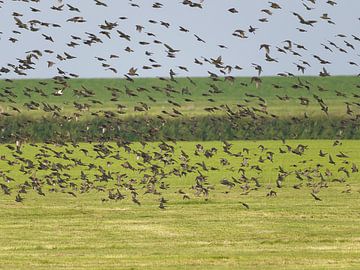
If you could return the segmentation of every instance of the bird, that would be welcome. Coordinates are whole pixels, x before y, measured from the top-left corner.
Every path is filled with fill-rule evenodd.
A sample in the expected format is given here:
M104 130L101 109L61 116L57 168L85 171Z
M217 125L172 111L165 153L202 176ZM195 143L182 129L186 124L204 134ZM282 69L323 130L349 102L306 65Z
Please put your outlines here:
M249 209L250 209L250 207L247 203L241 202L240 203L244 208Z
M312 197L317 201L322 201L321 197L320 199L316 194L313 193L315 192L311 192Z

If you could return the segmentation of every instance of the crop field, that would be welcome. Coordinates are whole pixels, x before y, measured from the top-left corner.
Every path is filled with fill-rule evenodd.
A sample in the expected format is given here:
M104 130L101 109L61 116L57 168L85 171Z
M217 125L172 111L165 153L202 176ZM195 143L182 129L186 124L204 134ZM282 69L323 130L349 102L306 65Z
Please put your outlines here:
M0 197L0 269L138 269L242 269L358 269L360 265L360 232L358 228L360 196L358 166L360 159L360 147L357 141L345 140L290 140L285 142L277 141L183 142L128 143L87 143L56 145L40 143L23 145L19 150L13 144L0 145L0 170L2 193Z

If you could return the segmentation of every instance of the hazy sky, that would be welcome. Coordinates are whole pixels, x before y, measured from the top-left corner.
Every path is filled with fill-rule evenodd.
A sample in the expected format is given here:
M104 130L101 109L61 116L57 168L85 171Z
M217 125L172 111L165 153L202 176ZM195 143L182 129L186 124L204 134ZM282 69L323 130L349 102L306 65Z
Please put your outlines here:
M318 75L324 66L332 74L360 74L360 43L352 35L360 38L360 0L336 0L337 4L333 6L326 0L316 0L316 5L307 0L288 0L276 1L282 9L272 9L268 1L256 0L204 0L202 9L186 6L179 0L160 0L156 1L142 0L132 1L124 0L102 0L108 7L97 6L93 0L63 0L64 7L60 12L49 8L54 5L59 7L60 1L41 0L40 3L4 0L0 9L1 22L0 27L0 47L1 51L0 66L12 69L8 64L18 65L18 59L24 59L27 51L38 49L44 54L37 60L33 59L35 69L26 71L27 75L20 78L41 78L52 77L58 74L57 67L63 71L77 74L81 77L122 77L132 67L138 68L137 73L142 77L168 76L170 68L180 76L209 76L208 71L221 74L213 65L203 61L202 57L214 59L221 55L224 65L239 66L244 70L233 70L231 76L254 76L258 72L253 68L252 63L259 64L263 67L263 75L273 75L286 71L301 75L294 63L303 65L300 60L308 62L312 67L306 66L305 75ZM13 17L13 11L22 14L18 18L29 26L31 20L58 24L62 27L47 27L35 24L39 30L35 32L18 28ZM106 21L119 24L110 31L111 39L100 33L100 25ZM282 48L287 45L283 40L291 40L307 49L298 48L293 44L292 50L296 53L288 51L284 53L278 51L277 47ZM154 43L154 39L181 51L174 58L168 58L165 45ZM258 48L264 43L271 45L270 56L279 62L265 62L265 51ZM317 20L313 27L301 24L298 18L291 13L297 12L306 20ZM85 32L95 34L101 41L90 46L82 43L90 37ZM232 35L236 29L245 30L247 38L239 38ZM62 61L56 58L57 54L64 56L64 52L78 58ZM150 58L162 66L147 70L142 69L143 65L151 66ZM81 16L87 22L77 23L66 21L75 16ZM0 78L13 78L18 76L11 70L9 73L1 73ZM116 29L131 36L131 41L120 38ZM322 65L312 55L317 55L332 64ZM334 24L320 18L325 12ZM82 12L70 11L66 4L76 7ZM163 8L152 8L155 1L163 4ZM102 65L103 63L117 69L117 74ZM141 33L136 32L136 24L145 27ZM80 45L73 48L67 46L72 40ZM54 42L46 40L41 34L52 36ZM259 28L253 33L249 33L249 26ZM159 21L170 23L169 28L162 26ZM179 32L179 26L186 28L189 32ZM73 40L70 35L79 36L83 40ZM188 72L181 70L177 66L187 66ZM271 9L271 16L260 10ZM229 8L235 8L239 13L228 12ZM199 42L194 35L197 35L207 43ZM43 53L45 49L53 50L53 54ZM55 63L52 67L48 68L47 60ZM130 47L134 52L125 52L125 47ZM193 63L196 57L203 65ZM115 54L120 57L110 59L110 54ZM268 22L259 22L260 18L267 18ZM98 61L95 57L103 57L106 61ZM13 44L8 38L14 38L18 40ZM33 13L30 7L41 10ZM307 32L299 32L296 28L302 28ZM150 57L145 55L146 51L153 53ZM333 52L324 48L322 44L328 46ZM140 45L139 42L148 42L148 45ZM221 48L217 45L225 45L227 49ZM124 15L128 20L119 20ZM156 37L146 35L152 32ZM150 19L159 23L149 23ZM334 42L338 48L328 43ZM130 6L137 3L140 7ZM343 48L347 53L338 50ZM342 33L345 37L337 36ZM356 63L351 66L350 61ZM304 4L311 9L307 10Z

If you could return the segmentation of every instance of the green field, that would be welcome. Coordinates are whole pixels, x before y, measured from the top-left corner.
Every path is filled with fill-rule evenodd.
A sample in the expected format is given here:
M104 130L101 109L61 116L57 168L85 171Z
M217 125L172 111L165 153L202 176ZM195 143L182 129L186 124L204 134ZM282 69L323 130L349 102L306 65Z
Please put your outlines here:
M247 78L235 78L233 82L206 78L178 78L174 81L155 79L137 79L133 82L112 79L40 80L0 81L0 269L360 269L360 186L358 168L360 164L360 142L344 138L360 138L359 90L360 82L358 77L289 77L283 78L265 77L258 88ZM63 95L54 95L61 88ZM332 140L305 140L327 138Z
M266 105L268 113L281 117L300 116L305 112L311 117L325 116L314 95L321 98L329 108L329 116L345 116L347 111L345 101L349 103L354 114L358 112L359 100L358 92L360 85L359 77L343 76L335 76L333 77L262 77L262 83L257 89L250 78L234 78L234 81L229 81L219 78L215 81L209 78L180 78L176 78L176 81L155 79L135 79L133 83L122 79L74 79L61 81L51 80L30 80L0 81L0 105L4 111L12 115L20 114L10 106L13 106L20 110L22 115L29 115L33 117L39 117L44 115L42 102L57 106L61 109L60 114L67 115L78 113L86 118L91 117L91 112L101 116L107 111L117 112L120 105L120 116L127 115L160 115L167 117L162 110L174 115L172 108L176 109L186 116L195 116L209 113L203 109L211 107L219 107L211 114L219 114L224 113L222 105L229 105L230 109L241 105L251 108L262 109L259 103ZM146 104L147 110L143 112L134 111L135 106L142 106L141 102ZM34 101L40 104L29 109L25 104ZM60 97L54 95L59 89L63 89L63 93ZM84 105L84 109L80 109L74 103ZM285 96L288 96L288 100L279 100ZM309 99L301 104L301 98ZM168 101L177 103L180 107L172 104ZM264 100L259 100L260 96Z
M17 152L9 145L0 145L0 169L1 183L6 185L10 195L0 194L0 269L256 269L360 269L360 236L359 225L360 185L356 168L360 161L360 146L357 141L299 141L276 141L231 141L225 153L221 142L199 142L203 147L196 147L197 142L180 142L173 144L150 143L144 146L137 143L119 147L114 143L54 146L50 144L25 145ZM110 196L118 190L125 198L117 200ZM166 198L165 210L159 209L159 198ZM132 202L132 192L136 192L140 206ZM200 180L201 188L195 183L199 175L204 179ZM18 194L23 198L22 202L14 202ZM179 188L190 198L184 200ZM128 161L132 168L121 166ZM276 192L276 196L267 196L271 191ZM224 185L224 178L233 183ZM149 189L158 192L143 194ZM214 146L211 156L205 157ZM324 153L324 157L319 156L320 148ZM104 175L111 176L105 182ZM316 201L311 193L320 199ZM88 178L82 177L81 170ZM330 156L334 162L329 164ZM283 176L278 184L279 175Z
M235 78L231 81L220 78L178 78L174 81L167 79L147 78L137 79L132 82L119 79L29 80L0 81L0 141L6 143L14 143L18 139L29 142L38 142L51 141L56 143L66 141L86 142L99 140L116 141L119 137L131 141L156 141L172 139L186 141L236 140L253 139L261 140L285 138L292 139L360 139L360 97L358 93L360 82L358 77L344 76L335 77L264 77L261 84L258 88L251 82L251 78ZM105 126L104 139L101 132ZM62 91L62 96L53 94Z

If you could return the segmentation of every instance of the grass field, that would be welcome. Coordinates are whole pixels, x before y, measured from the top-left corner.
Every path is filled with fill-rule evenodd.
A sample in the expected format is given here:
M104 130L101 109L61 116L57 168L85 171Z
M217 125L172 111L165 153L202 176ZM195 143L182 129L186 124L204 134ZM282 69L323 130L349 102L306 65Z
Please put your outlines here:
M209 113L203 108L216 107L226 104L232 108L239 104L260 109L259 103L266 104L268 112L283 117L298 116L306 112L310 117L325 116L314 96L321 97L328 107L330 116L346 116L347 108L345 102L349 103L354 113L358 113L359 99L356 95L360 86L359 77L335 77L268 77L262 78L262 83L258 89L251 82L251 78L235 78L233 82L225 81L220 77L218 81L214 81L209 78L191 78L191 82L186 78L176 78L176 82L168 80L150 79L137 79L132 82L121 79L74 79L66 81L66 87L52 80L17 80L10 82L0 80L0 105L4 111L12 115L19 114L11 106L15 107L21 111L22 115L29 115L35 117L39 117L44 115L42 102L59 106L62 114L71 115L76 112L86 117L90 117L92 112L117 111L119 105L126 107L121 109L122 115L155 115L160 114L165 110L171 113L171 109L174 108L189 116L203 115ZM134 106L139 106L143 101L149 108L144 112L134 112ZM40 104L30 109L23 105L32 101ZM81 111L75 106L74 102L86 106L90 109ZM62 96L54 96L53 94L64 87ZM307 105L301 105L301 98L309 99ZM288 101L283 101L278 98L288 96ZM175 106L169 102L169 100L180 105L182 107ZM222 109L213 113L217 114L222 113ZM264 98L261 102L258 97Z
M360 82L358 77L344 76L335 77L263 77L261 85L257 88L250 78L235 78L231 81L219 78L215 81L210 78L177 78L173 81L168 79L148 78L137 79L132 82L121 79L76 79L60 81L52 80L28 80L0 81L0 139L4 143L14 143L19 137L28 142L61 141L74 141L98 140L102 130L106 129L105 139L111 141L120 136L127 140L134 141L144 140L154 141L174 139L187 141L206 140L272 139L276 138L309 139L359 139L360 97L358 93ZM59 91L63 95L53 95Z
M360 161L360 144L354 140L231 141L227 143L218 141L200 142L176 142L126 143L115 136L118 142L70 143L26 143L18 150L14 144L0 144L0 269L308 269L360 269L360 211L360 186L358 168ZM216 107L221 109L209 114L225 114L225 104L232 108L248 107L262 117L264 105L268 114L274 114L281 119L266 131L269 139L277 129L288 129L297 120L285 121L307 113L312 122L297 133L341 138L341 134L350 138L357 132L360 81L357 77L330 77L264 78L259 89L252 85L249 78L235 78L234 82L212 80L208 78L178 78L174 81L154 79L137 79L133 83L123 80L95 79L68 80L61 96L52 95L64 86L52 80L30 80L0 81L0 118L7 118L1 125L1 139L11 141L23 136L22 140L30 142L52 139L50 125L60 124L60 118L52 118L48 125L29 121L53 114L42 109L48 104L58 106L60 116L80 114L85 119L101 117L108 111L116 112L114 119L126 116L167 116L164 112L181 111L185 117L194 116L195 121L182 121L183 125L194 125L194 138L202 138L202 133L219 132L211 127L211 121L205 126L205 108ZM70 133L71 129L80 129L100 132L100 126L86 127L87 123L79 121L69 128L64 124L53 130L61 140L61 131ZM177 140L184 131L172 123L165 133ZM242 126L217 124L223 133L235 134ZM134 117L140 126L127 125L137 133L148 120ZM319 98L329 109L328 117L320 108ZM32 140L29 136L43 132L42 140ZM134 112L135 106L149 107L146 112ZM78 134L77 141L87 141L80 138L88 131ZM345 130L340 125L354 124ZM78 109L85 104L89 109ZM33 101L31 109L25 108ZM20 133L26 127L28 132Z
M138 143L132 143L130 153L112 143L105 143L105 147L113 152L103 159L95 157L100 153L93 150L96 144L87 144L59 146L39 144L23 146L21 155L5 145L0 145L0 160L1 182L10 188L11 195L0 195L0 269L248 269L360 269L360 234L359 225L360 186L358 173L352 168L360 162L360 147L357 141L288 141L284 144L278 141L233 141L229 151L225 154L222 142L201 142L202 148L195 153L197 142L178 142L174 147L174 152L160 149L160 143L149 143L144 148ZM144 194L150 181L142 181L154 165L159 165L163 170L154 186L162 195ZM45 196L39 196L31 186L26 189L28 194L20 193L24 199L22 203L15 202L15 197L26 180L31 183L40 181ZM210 191L208 197L201 193L196 196L195 179L198 175L208 176L203 183ZM126 197L122 200L109 200L108 193L116 188ZM115 177L101 182L100 166ZM176 176L176 172L185 172L180 163L186 163L193 170L181 177ZM141 206L132 203L131 191L135 187ZM158 208L160 196L168 200L165 211ZM276 180L283 171L288 175L277 188ZM204 157L205 152L214 146L218 151L208 158ZM235 185L231 188L220 183L225 178ZM145 163L140 153L146 153L153 158ZM307 146L301 154L296 154L299 144ZM126 169L120 165L127 161L135 169ZM87 181L81 179L81 170L89 177ZM118 160L110 156L118 151L121 158ZM185 192L190 198L185 200L179 189ZM159 152L167 161L155 158ZM185 162L180 150L189 155ZM320 149L327 154L323 157L318 156ZM126 173L120 181L114 176ZM314 193L322 201L315 200L310 193ZM276 196L266 196L271 191L276 191ZM273 162L268 158L269 152L273 152ZM89 163L96 163L95 168L90 169ZM328 163L330 154L335 164ZM34 166L29 166L28 160L33 160ZM91 187L84 190L83 183ZM47 165L39 170L40 163ZM87 157L82 150L88 150ZM258 178L258 184L251 177ZM77 197L70 195L69 191L73 192ZM57 177L65 181L56 181ZM77 158L82 164L76 163Z

